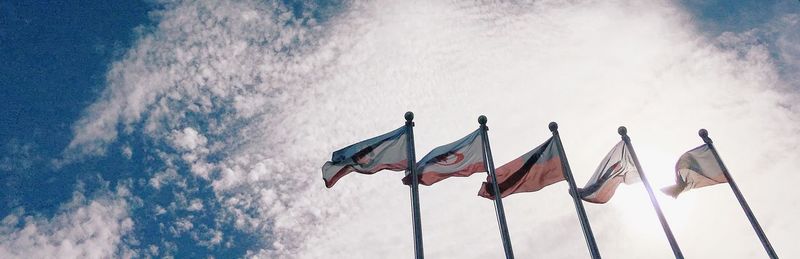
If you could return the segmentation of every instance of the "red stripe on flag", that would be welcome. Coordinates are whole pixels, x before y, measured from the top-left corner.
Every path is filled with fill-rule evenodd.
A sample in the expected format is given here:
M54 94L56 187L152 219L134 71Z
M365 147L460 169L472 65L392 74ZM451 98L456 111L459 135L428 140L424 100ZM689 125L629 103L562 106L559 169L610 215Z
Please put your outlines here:
M432 171L427 171L419 174L419 183L423 185L429 186L435 183L450 177L466 177L471 175L477 172L481 172L485 171L485 167L483 162L481 161L462 167L462 169L458 171L449 173L444 173ZM408 175L403 178L403 183L409 186L410 182L410 176Z
M600 189L588 196L581 198L586 201L594 203L603 204L608 202L614 194L619 184L624 181L624 177L617 176L607 181L602 185Z
M383 170L402 171L406 170L408 161L405 159L396 163L384 164L379 164L375 167L369 169L371 170L359 170L355 169L352 165L345 166L332 176L330 180L323 179L327 188L331 188L340 178L354 171L363 174L371 175Z

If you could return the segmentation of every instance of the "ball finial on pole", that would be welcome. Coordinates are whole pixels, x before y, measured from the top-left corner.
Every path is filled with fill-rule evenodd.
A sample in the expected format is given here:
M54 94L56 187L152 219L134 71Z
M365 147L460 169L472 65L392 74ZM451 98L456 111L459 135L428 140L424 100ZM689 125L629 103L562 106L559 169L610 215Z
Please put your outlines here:
M487 123L487 117L483 115L480 115L478 119L479 124L484 125Z
M703 140L706 144L710 144L713 143L711 139L708 136L708 131L705 129L700 129L698 132L698 134Z
M620 126L618 129L618 133L622 136L626 136L627 134L627 128L624 126Z
M558 127L558 124L555 122L550 122L548 126L548 127L551 132L553 132L557 131Z
M409 111L407 112L406 112L404 116L407 121L412 121L414 118L414 116L413 112Z

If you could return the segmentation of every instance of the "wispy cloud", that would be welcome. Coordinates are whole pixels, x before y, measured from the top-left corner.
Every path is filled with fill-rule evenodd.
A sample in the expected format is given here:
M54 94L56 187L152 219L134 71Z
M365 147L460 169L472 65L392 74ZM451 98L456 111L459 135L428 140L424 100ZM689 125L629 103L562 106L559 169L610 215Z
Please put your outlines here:
M17 172L28 170L36 164L42 162L43 158L39 155L35 144L29 143L20 143L20 140L12 139L2 146L3 153L0 157L0 171Z
M75 193L72 201L64 205L54 217L49 218L38 215L26 214L24 210L20 209L4 218L0 227L0 257L5 258L98 258L125 257L129 258L135 254L123 245L123 236L131 232L134 224L128 213L129 206L123 197L127 191L121 189L116 193L106 193L94 198L88 198L79 192Z
M789 172L797 166L797 95L780 79L773 59L759 42L733 40L740 36L705 38L682 8L666 2L604 2L570 3L543 1L530 4L457 4L442 1L349 3L328 20L318 21L309 9L292 9L279 3L202 1L174 3L158 14L159 24L108 72L108 88L76 124L68 154L100 154L119 134L143 134L169 147L167 157L179 157L196 176L209 181L226 216L238 228L262 239L248 254L269 257L332 258L409 257L412 250L407 188L399 183L400 174L388 172L372 176L349 176L331 190L324 189L318 169L334 149L397 127L407 109L417 112L417 149L421 153L477 127L476 115L487 114L495 159L499 165L530 149L547 137L546 122L557 120L577 179L582 182L617 139L616 126L627 125L643 164L655 184L668 185L675 157L700 143L694 132L701 127L708 128L781 254L800 254L791 243L797 230L781 204L792 202L792 183L800 179ZM421 191L426 250L430 257L498 257L502 255L491 203L475 195L481 178L452 179ZM664 204L687 257L734 257L760 254L760 248L728 191L720 186ZM519 257L573 258L586 256L585 246L563 183L536 193L511 196L506 205L513 242ZM603 255L611 258L672 257L654 216L640 213L651 209L644 199L615 197L607 206L587 206ZM190 174L165 171L149 181L154 187ZM628 196L645 196L631 187ZM726 244L725 252L708 248Z

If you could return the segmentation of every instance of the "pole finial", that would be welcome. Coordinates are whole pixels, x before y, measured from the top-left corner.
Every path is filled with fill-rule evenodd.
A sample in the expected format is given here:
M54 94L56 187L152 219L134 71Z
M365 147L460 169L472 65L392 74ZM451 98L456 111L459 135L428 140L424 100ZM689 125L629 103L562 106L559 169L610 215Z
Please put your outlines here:
M698 133L701 138L707 138L708 136L708 131L705 129L700 129Z
M487 123L487 117L483 115L480 115L478 119L479 124L484 125Z
M708 131L705 129L700 129L698 132L698 134L703 140L706 144L710 144L713 143L711 139L708 136Z
M406 112L404 116L407 122L408 121L412 121L414 118L414 113L410 111L409 111L407 112Z
M556 132L558 129L558 124L555 122L550 122L548 126L548 127L551 132Z
M626 136L627 134L627 128L624 126L620 126L618 129L618 133L622 136Z

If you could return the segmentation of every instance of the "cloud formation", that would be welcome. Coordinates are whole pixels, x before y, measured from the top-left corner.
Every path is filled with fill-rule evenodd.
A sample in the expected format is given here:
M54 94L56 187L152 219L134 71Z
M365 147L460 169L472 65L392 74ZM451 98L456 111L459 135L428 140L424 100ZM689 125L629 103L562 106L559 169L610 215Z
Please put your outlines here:
M536 146L549 135L546 124L557 120L578 182L585 181L604 153L618 141L616 126L627 125L645 171L657 187L670 183L674 161L682 152L700 144L695 132L701 127L708 128L780 255L800 254L791 243L797 229L781 205L794 202L790 183L800 179L789 172L798 167L798 113L796 92L779 77L774 59L761 43L743 40L747 35L733 33L710 39L699 32L686 12L671 2L647 1L578 2L542 1L529 4L469 3L419 1L347 3L335 15L322 20L312 11L319 6L289 7L277 2L239 1L173 2L157 15L159 23L109 71L107 89L76 124L67 154L101 154L120 134L143 135L167 147L159 147L167 165L180 160L188 170L180 171L179 165L152 176L149 183L157 189L165 182L193 176L207 181L224 211L218 216L261 241L247 255L286 258L333 258L410 257L412 248L407 188L399 183L402 174L388 172L370 176L349 175L332 189L325 189L318 169L333 150L401 126L404 111L415 111L418 154L462 136L477 127L477 115L486 113L497 166ZM420 191L426 250L428 257L476 258L502 256L491 203L475 195L483 178L452 179ZM751 257L763 253L728 190L721 186L686 195L677 201L662 200L677 237L688 257ZM588 255L564 184L558 184L536 193L510 196L506 206L515 253L520 257L574 258ZM603 255L610 258L668 258L672 255L642 190L625 185L608 205L587 207ZM191 222L180 222L183 232L193 229ZM193 200L189 209L205 207ZM725 251L708 249L725 245Z
M116 194L107 193L99 197L91 199L85 197L79 192L74 193L72 201L64 205L54 217L48 218L37 215L28 215L21 209L3 218L0 227L0 258L101 258L122 257L129 258L135 254L123 244L123 236L131 232L134 226L132 219L128 216L128 203L122 198L112 198L124 195L125 190L120 189Z

